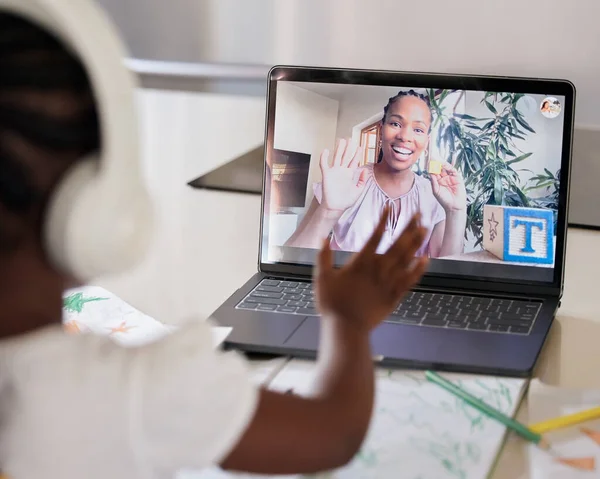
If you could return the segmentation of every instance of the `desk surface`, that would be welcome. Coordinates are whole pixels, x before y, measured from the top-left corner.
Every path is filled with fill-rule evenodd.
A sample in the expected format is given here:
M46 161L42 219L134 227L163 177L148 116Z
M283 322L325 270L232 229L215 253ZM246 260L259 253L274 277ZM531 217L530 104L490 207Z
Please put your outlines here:
M186 184L192 177L190 170L196 176L229 160L225 157L207 161L206 149L214 148L214 135L204 140L207 144L190 142L197 139L197 129L188 109L199 108L194 99L181 94L161 95L149 92L145 107L147 115L144 124L147 172L155 196L160 223L152 250L145 263L137 270L123 277L100 283L143 311L166 323L174 323L196 316L208 316L234 291L256 272L259 230L260 197L256 196L191 189ZM600 330L597 307L600 297L597 291L597 279L600 268L600 232L572 229L569 233L566 266L566 282L563 302L539 362L536 374L541 380L552 385L586 387L600 387L600 356L596 353ZM511 438L504 449L493 479L527 479L527 456L520 440ZM239 109L240 100L220 99L219 110L228 108L228 100ZM527 402L522 405L518 418L527 421ZM263 105L259 105L245 105L260 117ZM262 133L259 128L255 133L259 140ZM160 136L156 131L172 133ZM249 148L242 144L240 153ZM166 109L169 114L159 114ZM177 118L183 119L179 125Z
M185 225L183 231L180 270L174 275L179 277L179 296L189 298L186 306L195 305L197 314L208 315L230 294L241 285L256 271L258 240L259 199L237 194L201 191L195 191L190 196L194 204L189 206L197 226ZM600 244L600 233L574 229L569 231L567 260L566 285L563 303L539 362L536 375L545 382L553 385L591 387L600 385L600 356L595 354L600 333L600 322L597 318L597 282L596 271L600 270L600 255L592 253ZM511 438L507 443L493 478L498 479L527 478L527 456L520 440ZM519 420L527 421L526 400L518 416Z

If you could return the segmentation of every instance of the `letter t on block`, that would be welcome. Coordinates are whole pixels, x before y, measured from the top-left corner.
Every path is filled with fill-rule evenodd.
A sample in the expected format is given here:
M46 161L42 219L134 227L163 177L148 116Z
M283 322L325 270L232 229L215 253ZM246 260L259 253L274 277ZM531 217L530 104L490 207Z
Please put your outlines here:
M483 241L484 249L503 261L534 264L554 264L554 214L552 210L546 209L484 205Z

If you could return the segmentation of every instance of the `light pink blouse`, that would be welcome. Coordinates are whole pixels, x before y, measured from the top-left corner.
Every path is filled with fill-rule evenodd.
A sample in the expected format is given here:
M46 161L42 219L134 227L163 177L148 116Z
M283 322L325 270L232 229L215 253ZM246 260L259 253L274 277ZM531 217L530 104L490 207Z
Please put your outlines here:
M426 227L428 231L424 243L418 251L416 256L430 256L429 245L433 227L445 219L445 211L433 195L430 181L416 174L415 181L412 188L405 194L397 198L391 198L382 190L375 178L373 171L373 164L364 167L369 172L364 189L355 203L343 213L341 217L334 227L331 244L332 249L351 252L357 252L365 245L375 228L387 203L392 210L392 216L388 222L378 252L382 253L386 251L400 235L414 214L420 211L422 226ZM317 200L320 204L322 200L322 183L314 183L313 190ZM398 213L397 199L400 205Z

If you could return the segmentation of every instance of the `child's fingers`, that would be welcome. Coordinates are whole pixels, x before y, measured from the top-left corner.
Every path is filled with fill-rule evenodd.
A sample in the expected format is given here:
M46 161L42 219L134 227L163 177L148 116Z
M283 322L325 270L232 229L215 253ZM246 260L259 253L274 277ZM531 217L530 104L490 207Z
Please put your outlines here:
M389 206L385 206L383 212L381 216L378 224L370 238L359 254L359 258L363 259L365 258L369 259L369 257L376 253L376 251L381 241L390 212Z
M421 215L417 212L402 233L391 246L386 253L386 262L394 267L402 262L406 263L409 257L412 257L419 247L414 245L422 243L424 232L419 228Z
M324 242L322 247L319 253L317 265L317 275L325 274L330 271L333 267L333 257L330 245L330 241L328 237L327 237Z
M400 298L422 278L426 271L428 264L428 259L424 257L419 257L414 260L413 265L411 269L399 269L393 282L395 286L394 295L395 295L394 299Z
M416 253L423 243L426 233L426 228L420 228L418 232L411 237L410 242L406 244L405 248L392 257L385 260L386 268L384 272L383 278L390 277L394 278L398 273L411 268L411 263L415 262L415 257Z

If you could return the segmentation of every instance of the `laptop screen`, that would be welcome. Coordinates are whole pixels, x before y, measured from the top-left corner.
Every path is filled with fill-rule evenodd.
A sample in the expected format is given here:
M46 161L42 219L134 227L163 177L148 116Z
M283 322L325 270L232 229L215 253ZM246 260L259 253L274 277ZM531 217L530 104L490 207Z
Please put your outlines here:
M271 93L261 262L273 264L313 265L323 241L328 237L338 265L344 263L365 244L372 233L386 204L392 209L379 250L383 253L400 234L417 211L429 233L417 254L431 257L429 274L459 276L511 281L552 282L554 277L565 120L566 97L552 93L523 93L469 89L387 86L299 81L277 81Z

